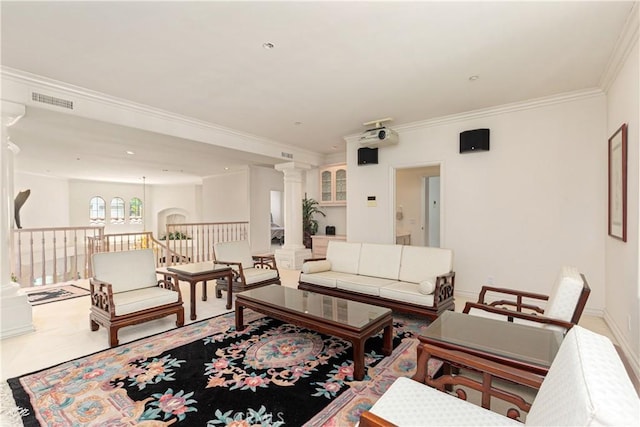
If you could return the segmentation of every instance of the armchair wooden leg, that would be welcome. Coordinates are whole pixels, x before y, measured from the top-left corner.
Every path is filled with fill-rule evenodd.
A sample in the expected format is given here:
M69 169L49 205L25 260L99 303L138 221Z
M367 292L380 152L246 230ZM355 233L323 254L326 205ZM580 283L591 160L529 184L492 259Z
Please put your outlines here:
M118 328L112 327L111 326L108 330L108 336L110 347L114 347L118 345L119 343L117 333L118 335Z
M184 325L184 310L181 310L177 312L177 316L176 325L178 327L180 327Z
M91 318L90 320L90 330L93 331L97 331L99 328L99 324L93 320Z

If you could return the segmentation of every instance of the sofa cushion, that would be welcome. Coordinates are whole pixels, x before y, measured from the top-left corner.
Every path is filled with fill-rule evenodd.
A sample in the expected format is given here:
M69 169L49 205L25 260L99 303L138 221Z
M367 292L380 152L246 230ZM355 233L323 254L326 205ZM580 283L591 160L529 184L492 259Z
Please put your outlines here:
M576 267L563 266L549 296L548 304L545 309L545 316L570 322L573 315L584 286L582 278Z
M453 251L446 249L429 247L409 246L403 246L400 264L399 281L418 283L427 278L434 277L451 272L453 265Z
M336 281L336 288L356 292L369 295L380 296L380 288L394 283L394 280L375 277L356 275L349 275Z
M521 423L481 407L405 377L399 377L375 403L369 411L398 426L522 426Z
M397 280L399 272L401 255L403 246L399 245L363 243L360 252L358 274L368 276Z
M243 267L243 272L245 279L245 284L249 285L276 278L279 276L277 270L270 269L266 268L250 268L244 269Z
M567 426L636 425L640 411L640 401L621 361L613 345L608 338L578 326L574 326L566 335L534 401L526 421L528 425L563 425Z
M358 268L360 255L361 243L351 243L340 241L330 240L327 248L326 259L331 262L332 270L338 272L354 274L358 274Z
M114 293L125 292L148 287L155 287L158 281L155 269L155 258L153 249L143 249L137 250L95 253L92 257L93 269L93 274L96 279L112 284L112 289Z
M429 278L421 281L418 284L418 289L421 294L427 295L432 294L435 290L436 284L436 280L437 280L434 276L433 278Z
M397 301L412 303L428 307L432 307L434 304L434 294L432 293L427 295L420 293L418 284L409 282L396 282L394 283L380 288L379 292L381 297Z
M316 261L307 261L303 263L302 269L302 273L308 273L306 274L322 272L331 270L331 262L327 260L320 260Z
M337 272L333 271L327 271L323 272L309 274L305 273L301 273L300 278L300 282L312 284L326 287L331 288L336 288L336 281L339 279L347 278L351 276L350 274Z
M131 291L115 293L113 296L115 310L115 314L119 316L172 303L177 302L179 296L178 292L162 288L156 286Z

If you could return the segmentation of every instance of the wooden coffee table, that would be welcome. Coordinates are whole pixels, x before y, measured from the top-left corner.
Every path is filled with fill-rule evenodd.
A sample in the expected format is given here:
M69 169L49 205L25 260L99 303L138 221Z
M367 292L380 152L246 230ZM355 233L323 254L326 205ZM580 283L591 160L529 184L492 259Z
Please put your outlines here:
M373 336L384 328L382 354L390 355L393 348L393 322L391 310L386 308L319 294L278 285L267 286L242 292L236 294L236 330L244 329L243 312L244 308L248 308L274 318L321 333L339 337L351 342L353 347L354 369L354 378L361 381L364 377L365 366L364 361L364 345L367 339Z

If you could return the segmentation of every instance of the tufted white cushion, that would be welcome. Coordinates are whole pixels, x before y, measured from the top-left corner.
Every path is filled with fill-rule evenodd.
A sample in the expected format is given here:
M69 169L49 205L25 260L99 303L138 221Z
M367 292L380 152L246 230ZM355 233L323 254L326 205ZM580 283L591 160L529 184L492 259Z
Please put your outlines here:
M576 267L562 266L559 276L549 296L549 299L545 310L544 316L570 322L576 307L583 288L583 280Z
M219 242L214 243L214 252L216 260L231 262L240 262L243 268L252 268L254 265L254 261L252 257L250 247L247 240L239 240L241 241Z
M331 269L331 262L327 260L320 260L316 261L308 261L303 263L302 269L302 273L309 274L332 270Z
M115 314L119 316L167 304L173 303L178 301L178 292L161 288L156 286L124 292L114 293L113 297L115 309Z
M363 243L361 249L360 254L358 274L361 275L378 277L387 279L398 280L400 261L403 246L398 245Z
M358 268L360 255L361 243L351 243L340 241L330 240L327 248L326 259L331 262L332 270L338 272L354 274L358 274Z
M404 377L399 377L371 408L371 412L398 426L514 426L523 424L503 416L425 385Z
M578 326L574 326L567 334L533 403L527 418L527 425L599 426L604 425L618 426L629 425L638 425L640 420L640 401L620 359L614 347L608 338Z
M428 277L433 277L448 273L453 269L453 251L447 249L427 247L409 246L403 246L400 265L399 280L401 281L417 283Z
M151 249L111 252L105 252L97 253L92 256L93 270L94 277L99 280L112 284L114 293L130 291L147 287L156 287L158 281L156 276L154 251Z

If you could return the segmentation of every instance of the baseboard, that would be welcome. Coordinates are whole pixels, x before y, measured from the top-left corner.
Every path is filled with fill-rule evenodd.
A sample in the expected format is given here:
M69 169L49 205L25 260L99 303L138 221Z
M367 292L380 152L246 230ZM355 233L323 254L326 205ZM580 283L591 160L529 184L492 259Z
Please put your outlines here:
M605 311L604 316L604 320L618 343L617 347L630 378L635 387L638 394L640 397L640 363L638 358L634 357L631 345L630 344L622 332L613 321L610 315Z

